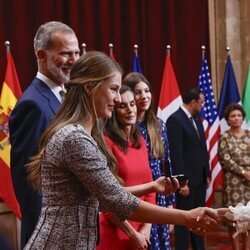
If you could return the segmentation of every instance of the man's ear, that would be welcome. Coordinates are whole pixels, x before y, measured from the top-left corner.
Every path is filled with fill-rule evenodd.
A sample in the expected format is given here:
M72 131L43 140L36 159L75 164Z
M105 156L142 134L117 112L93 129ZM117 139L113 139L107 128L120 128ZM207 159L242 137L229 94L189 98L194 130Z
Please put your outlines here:
M190 103L192 107L194 105L195 105L197 101L194 99L193 100L192 99Z
M47 55L45 51L43 50L37 50L36 53L37 59L41 62L46 62L47 60Z

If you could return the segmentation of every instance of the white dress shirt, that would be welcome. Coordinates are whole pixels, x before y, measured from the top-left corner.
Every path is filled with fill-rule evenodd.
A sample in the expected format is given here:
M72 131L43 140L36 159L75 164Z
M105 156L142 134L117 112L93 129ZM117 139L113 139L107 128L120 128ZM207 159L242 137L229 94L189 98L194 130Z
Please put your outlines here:
M61 90L65 91L64 84L63 84L60 86L55 83L55 82L48 78L46 76L39 72L38 71L36 77L45 83L50 89L59 101L62 103L63 99L62 95L60 93Z

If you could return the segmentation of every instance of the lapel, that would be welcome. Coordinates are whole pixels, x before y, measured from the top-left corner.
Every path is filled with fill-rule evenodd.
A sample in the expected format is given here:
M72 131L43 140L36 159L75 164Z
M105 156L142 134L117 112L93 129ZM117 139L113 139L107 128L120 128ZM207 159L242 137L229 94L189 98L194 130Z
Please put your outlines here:
M192 123L188 117L182 109L180 108L179 110L180 114L184 129L191 135L191 137L195 139L195 141L200 142L200 137L198 136L193 124ZM194 119L200 136L201 136L200 130L197 120L197 118Z
M48 100L49 106L51 110L55 115L57 111L61 104L59 101L50 89L44 82L37 78L36 78L34 82L34 86L37 90L37 91L41 93L42 96Z
M199 141L201 139L203 126L201 122L199 117L198 116L194 116L196 117L193 117L197 128L197 131L199 135Z

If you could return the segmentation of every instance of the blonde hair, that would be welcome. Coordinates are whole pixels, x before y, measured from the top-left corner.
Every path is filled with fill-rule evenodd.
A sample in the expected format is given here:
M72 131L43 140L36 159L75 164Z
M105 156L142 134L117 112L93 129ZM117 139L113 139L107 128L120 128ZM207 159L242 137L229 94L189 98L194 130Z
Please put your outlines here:
M31 158L31 161L28 165L28 179L37 190L40 190L41 186L41 159L49 139L59 130L66 125L71 124L77 124L82 123L91 117L96 120L92 130L92 135L101 150L107 158L108 166L115 176L117 176L116 169L116 162L115 158L106 145L102 135L102 130L103 126L98 126L103 121L98 121L93 115L95 112L95 108L93 105L93 100L90 100L88 93L86 91L86 83L94 87L94 92L102 83L102 81L112 77L116 72L123 73L118 63L103 53L97 51L87 52L87 53L79 58L79 59L73 66L71 70L70 79L66 86L67 92L63 103L60 109L44 133L41 138L38 152L35 156Z

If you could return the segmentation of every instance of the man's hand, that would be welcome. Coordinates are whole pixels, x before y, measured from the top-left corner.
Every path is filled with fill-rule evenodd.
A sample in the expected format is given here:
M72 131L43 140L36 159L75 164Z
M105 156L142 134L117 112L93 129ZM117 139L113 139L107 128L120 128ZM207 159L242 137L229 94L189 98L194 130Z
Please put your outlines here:
M209 177L206 178L207 184L207 189L209 187L211 180L211 178Z
M189 189L188 185L186 185L184 186L179 189L179 193L183 196L185 197L189 195Z

